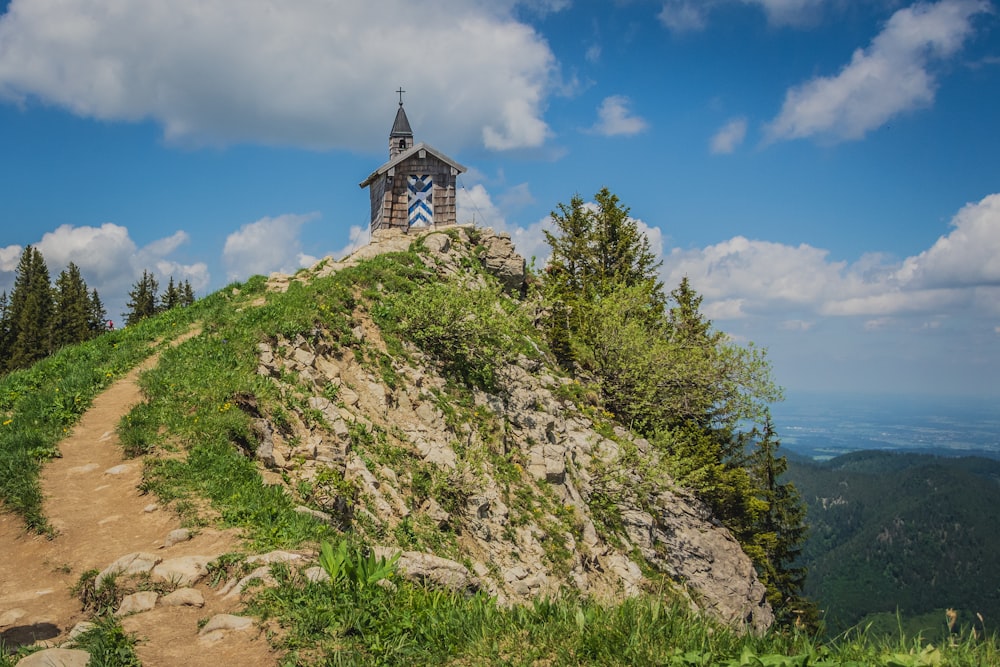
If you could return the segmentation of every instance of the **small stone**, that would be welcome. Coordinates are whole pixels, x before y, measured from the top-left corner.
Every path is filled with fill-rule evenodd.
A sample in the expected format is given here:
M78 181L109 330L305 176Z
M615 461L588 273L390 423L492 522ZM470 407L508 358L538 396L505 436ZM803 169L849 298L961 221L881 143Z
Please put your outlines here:
M142 591L125 596L115 615L119 617L126 616L131 614L144 612L153 609L156 603L158 595L155 591Z
M68 635L69 639L76 639L80 635L96 627L95 623L87 621L80 621L70 631Z
M249 556L244 561L249 564L267 564L281 562L291 562L304 559L301 554L279 550L277 550L264 554Z
M146 513L151 513L157 511L159 508L158 504L154 503L151 503L144 507L143 511Z
M112 576L120 574L140 574L150 572L162 559L153 554L142 552L135 552L121 557L98 574L94 583L95 590L99 590L106 579Z
M223 638L228 632L250 630L253 626L252 618L227 614L217 614L211 618L208 622L199 632L199 636L202 641L211 642L217 641Z
M204 598L200 592L191 588L180 588L161 598L160 603L164 606L182 606L203 607L205 603Z
M0 614L0 628L12 625L27 614L25 610L18 608L12 608Z
M108 469L107 469L104 474L117 476L125 473L131 470L133 466L126 464L121 464Z
M87 651L77 649L55 648L49 648L26 656L16 663L16 667L87 667L91 656Z
M317 583L330 581L331 577L322 567L316 566L306 569L303 574L309 582Z
M166 537L163 546L164 548L168 548L178 543L192 539L192 535L190 530L183 528L172 530Z
M171 583L180 586L190 586L209 574L207 564L215 558L211 556L197 555L192 555L164 560L152 569L151 575L154 579Z
M224 599L229 600L238 598L247 584L254 580L259 580L266 585L274 585L276 582L271 574L269 565L262 565L246 576L236 581L228 583L218 594L224 595Z

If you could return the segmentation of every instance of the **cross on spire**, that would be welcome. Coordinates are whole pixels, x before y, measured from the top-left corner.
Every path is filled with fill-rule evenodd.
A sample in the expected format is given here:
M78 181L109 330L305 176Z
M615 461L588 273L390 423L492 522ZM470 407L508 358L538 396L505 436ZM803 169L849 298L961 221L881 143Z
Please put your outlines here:
M403 93L407 92L401 88L403 87L401 87L396 91L399 95L399 104L402 108L403 102L403 98L402 100Z

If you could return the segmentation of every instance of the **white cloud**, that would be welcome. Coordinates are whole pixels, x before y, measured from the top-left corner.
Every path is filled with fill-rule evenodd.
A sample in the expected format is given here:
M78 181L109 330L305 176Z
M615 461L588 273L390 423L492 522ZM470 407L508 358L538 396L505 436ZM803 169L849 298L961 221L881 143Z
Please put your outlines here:
M89 283L92 279L100 282L122 273L124 268L127 274L131 275L131 269L137 248L126 227L110 223L104 223L99 227L62 225L52 232L45 233L36 247L41 251L51 272L56 274L71 261L78 265Z
M493 149L539 146L550 133L542 114L549 91L558 85L556 60L544 39L531 26L514 19L514 2L448 0L427 4L402 0L337 2L244 0L236 10L228 0L146 0L140 4L104 0L14 0L0 19L0 97L23 103L41 102L65 108L82 117L131 121L150 119L162 124L167 140L197 144L253 143L367 150L382 146L385 127L393 112L393 88L401 82L408 91L405 101L416 134L449 137L452 147L482 143ZM563 8L564 2L525 3L541 14ZM400 67L415 57L428 66Z
M954 228L948 235L940 237L932 247L916 256L907 259L896 275L898 281L905 284L925 288L943 288L980 285L1000 285L1000 194L993 194L976 203L969 204L962 208L949 224Z
M811 25L814 21L823 5L829 4L829 0L742 0L745 4L758 5L764 10L771 24L781 26L800 26Z
M223 260L227 268L227 276L229 280L241 280L253 275L276 272L291 273L304 266L299 235L302 225L317 218L318 214L313 213L305 215L287 214L274 217L265 217L252 223L245 224L237 231L232 233L227 237L223 250Z
M349 242L345 247L333 253L333 257L339 260L345 258L359 248L367 244L369 240L370 231L367 225L364 227L356 225L351 225L349 231Z
M1000 194L991 194L978 202L966 205L951 219L951 231L937 240L930 249L896 263L877 253L866 254L853 263L831 260L827 251L807 245L794 246L738 237L700 249L672 249L665 259L663 277L668 288L687 276L695 289L704 295L706 311L715 319L740 319L755 316L784 316L788 322L813 322L812 316L841 317L863 316L876 319L894 316L918 316L926 320L957 313L988 315L1000 313Z
M735 149L741 145L745 138L747 127L747 120L741 117L732 119L725 124L713 137L710 144L710 149L713 154L729 154L735 151Z
M645 130L648 125L646 121L640 117L631 114L629 108L630 101L626 96L614 95L604 99L598 110L598 122L591 128L592 132L605 136L626 136L638 134Z
M172 275L176 282L189 281L196 293L203 295L211 280L207 265L202 262L186 264L169 257L190 240L187 233L180 231L139 248L130 235L128 228L112 223L105 223L97 227L63 225L46 234L34 245L43 255L53 281L71 262L77 265L89 288L97 290L111 318L116 319L126 309L127 294L144 270L151 271L159 282L161 290ZM19 246L0 247L0 284L9 291L12 286L19 257L23 249Z
M0 273L9 272L14 272L18 266L20 257L23 252L23 247L16 245L12 245L0 248Z
M818 136L841 140L858 139L896 115L930 105L934 100L936 80L928 65L933 61L946 58L957 52L972 31L971 17L989 9L988 3L975 0L942 0L935 4L916 4L896 12L868 48L855 50L850 62L835 76L815 78L788 91L779 115L768 125L767 134L770 141Z
M770 24L777 26L805 27L814 24L823 6L830 4L830 0L664 0L662 9L658 15L660 22L671 31L677 33L704 30L708 23L708 16L716 6L739 3L758 6L763 10Z
M504 215L493 202L490 194L483 185L477 183L470 188L464 187L457 190L456 205L456 213L457 221L461 224L469 224L473 223L481 227L491 227L498 231L508 231Z
M662 9L658 15L658 19L669 29L674 32L682 32L695 31L704 29L707 23L707 11L713 3L700 2L696 0L667 0L663 5Z

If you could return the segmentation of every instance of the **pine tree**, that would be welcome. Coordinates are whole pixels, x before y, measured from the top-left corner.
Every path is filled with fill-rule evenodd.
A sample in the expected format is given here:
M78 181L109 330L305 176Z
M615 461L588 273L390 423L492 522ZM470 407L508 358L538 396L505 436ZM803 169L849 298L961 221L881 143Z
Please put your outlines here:
M194 291L189 281L186 278L182 286L182 293L181 304L185 307L192 305L195 301L195 296Z
M660 266L650 248L648 240L638 227L637 221L629 217L629 209L621 205L617 196L604 188L595 195L596 203L592 206L585 204L579 195L575 195L568 205L560 203L557 210L550 213L557 232L544 232L552 253L547 269L547 281L561 296L590 299L609 293L622 286L644 285L653 306L662 306L662 284L656 275Z
M92 290L89 301L90 302L88 324L91 332L91 336L93 337L107 330L108 324L107 313L96 289Z
M0 296L0 374L5 370L6 360L8 359L10 348L10 333L11 327L10 323L9 300L7 292L5 290Z
M159 310L166 311L181 305L182 301L183 293L175 284L173 276L169 277L168 284L160 301Z
M10 350L5 366L6 370L26 367L49 354L51 350L51 330L53 307L53 298L48 269L40 252L32 246L27 246L22 253L16 272L15 283L10 298Z
M62 271L56 281L52 338L53 350L63 346L81 342L91 337L90 317L91 313L91 304L86 285L77 266L72 262Z
M797 620L811 623L816 615L812 604L801 596L805 581L806 571L797 564L807 537L806 507L793 483L781 480L787 469L787 459L777 454L780 444L768 413L761 431L754 434L759 436L754 450L749 457L749 469L754 480L758 499L765 506L753 527L755 549L748 549L768 590L768 599L781 621L787 624Z
M128 312L123 314L127 327L147 317L157 314L157 298L159 286L152 273L144 270L141 278L133 285L133 289L129 293Z

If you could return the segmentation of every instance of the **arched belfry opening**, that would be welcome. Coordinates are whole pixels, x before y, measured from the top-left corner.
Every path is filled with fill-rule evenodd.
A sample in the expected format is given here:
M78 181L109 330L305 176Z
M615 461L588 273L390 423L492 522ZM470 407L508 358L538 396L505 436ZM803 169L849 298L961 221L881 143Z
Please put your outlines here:
M360 183L360 187L369 189L371 204L370 228L372 232L382 229L400 229L406 231L412 228L434 227L456 223L456 184L458 174L465 172L466 168L426 143L414 143L413 133L403 105L404 89L396 90L399 96L398 108L389 136L389 160Z

